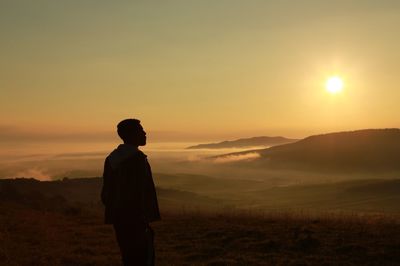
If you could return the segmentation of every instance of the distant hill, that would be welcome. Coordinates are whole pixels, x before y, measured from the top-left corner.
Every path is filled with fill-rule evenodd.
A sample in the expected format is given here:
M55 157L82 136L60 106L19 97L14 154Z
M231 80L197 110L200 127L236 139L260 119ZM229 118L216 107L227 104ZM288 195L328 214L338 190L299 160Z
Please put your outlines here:
M215 210L229 208L241 209L276 210L302 210L382 212L400 213L400 179L372 179L322 183L316 184L305 184L286 186L268 186L269 182L221 179L219 182L214 178L203 176L185 175L160 175L159 180L165 179L161 187L157 187L157 191L160 207L163 211L170 210L181 210L186 207L190 209L203 210ZM53 181L40 181L33 179L18 178L20 179L0 179L0 202L13 202L30 206L34 208L39 208L68 211L69 207L76 205L83 206L98 206L102 208L100 202L100 191L102 182L101 178L82 178ZM225 182L226 188L222 187Z
M245 192L243 197L251 198L254 206L263 209L276 209L283 210L304 209L342 211L371 212L388 212L399 213L400 207L398 203L400 199L400 179L385 179L381 180L375 179L369 180L357 180L327 183L304 185L297 185L280 187L276 187L250 192Z
M51 181L40 181L33 178L0 179L0 201L10 199L24 202L45 199L52 201L60 201L82 203L89 204L100 203L100 193L102 185L102 179L97 177L91 178L75 178ZM169 208L170 207L194 206L197 208L211 208L220 204L220 200L200 195L196 193L174 189L164 188L157 187L157 194L161 206Z
M193 146L187 147L187 149L212 149L233 148L242 148L258 146L272 146L290 143L297 141L297 139L291 139L279 136L277 137L259 136L261 137L244 138L236 140L230 141L225 141L217 143L201 144Z
M254 151L250 152L257 152L260 156L250 162L236 162L238 163L256 165L264 167L315 170L356 171L400 171L400 129L368 129L348 132L342 132L311 136L297 142ZM251 151L245 151L243 152L227 154L219 156L219 158L228 156L243 155Z

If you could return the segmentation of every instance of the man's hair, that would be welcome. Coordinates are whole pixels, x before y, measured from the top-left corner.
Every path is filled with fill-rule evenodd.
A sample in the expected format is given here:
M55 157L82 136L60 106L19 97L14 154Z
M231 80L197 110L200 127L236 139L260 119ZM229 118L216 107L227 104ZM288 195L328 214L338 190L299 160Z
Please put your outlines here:
M140 120L136 119L125 119L118 123L117 128L117 132L121 139L124 140L125 140L129 138L133 135L137 134L140 130L141 129Z

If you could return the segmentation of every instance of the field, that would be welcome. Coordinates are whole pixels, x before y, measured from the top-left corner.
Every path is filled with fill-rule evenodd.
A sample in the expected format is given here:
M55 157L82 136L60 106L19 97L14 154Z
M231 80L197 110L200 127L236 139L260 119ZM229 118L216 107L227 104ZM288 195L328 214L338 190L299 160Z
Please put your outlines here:
M400 227L399 220L395 215L335 213L299 213L269 212L263 213L228 209L206 212L184 209L162 207L162 221L152 224L156 234L156 247L157 265L400 265ZM0 204L0 265L120 265L119 252L112 227L103 223L102 208L100 204L92 204L74 203L43 197L39 200L31 201L27 198L20 200L3 200Z

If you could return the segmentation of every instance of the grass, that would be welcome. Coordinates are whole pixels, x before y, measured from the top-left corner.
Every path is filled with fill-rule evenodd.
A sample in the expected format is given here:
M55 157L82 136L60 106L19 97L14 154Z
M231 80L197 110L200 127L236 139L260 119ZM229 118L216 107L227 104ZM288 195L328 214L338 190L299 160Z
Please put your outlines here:
M399 219L395 216L378 214L320 213L284 212L267 212L227 210L205 212L183 209L172 209L167 211L163 208L163 220L153 224L156 235L156 247L157 265L400 265L400 228ZM70 205L59 209L33 206L4 200L0 205L0 265L120 265L119 252L112 227L103 223L102 209L100 205Z

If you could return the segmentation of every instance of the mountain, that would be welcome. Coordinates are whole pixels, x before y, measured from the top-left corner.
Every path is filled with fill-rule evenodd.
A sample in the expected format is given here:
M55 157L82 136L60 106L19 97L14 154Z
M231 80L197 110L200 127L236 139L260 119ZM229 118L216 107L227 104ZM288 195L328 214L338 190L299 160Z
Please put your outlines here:
M277 168L284 168L310 170L358 171L400 171L400 129L394 128L392 129L370 129L311 136L294 143L277 146L266 149L221 155L218 158L230 156L243 155L250 152L257 152L259 157L251 161L252 166L256 165L264 167ZM237 162L244 164L249 163L249 162Z
M244 138L236 140L230 141L225 141L217 143L201 144L193 146L187 147L187 149L212 149L233 148L242 148L258 146L272 146L290 143L297 141L297 139L291 139L283 137L277 136L279 137L275 137L259 136L261 137Z

